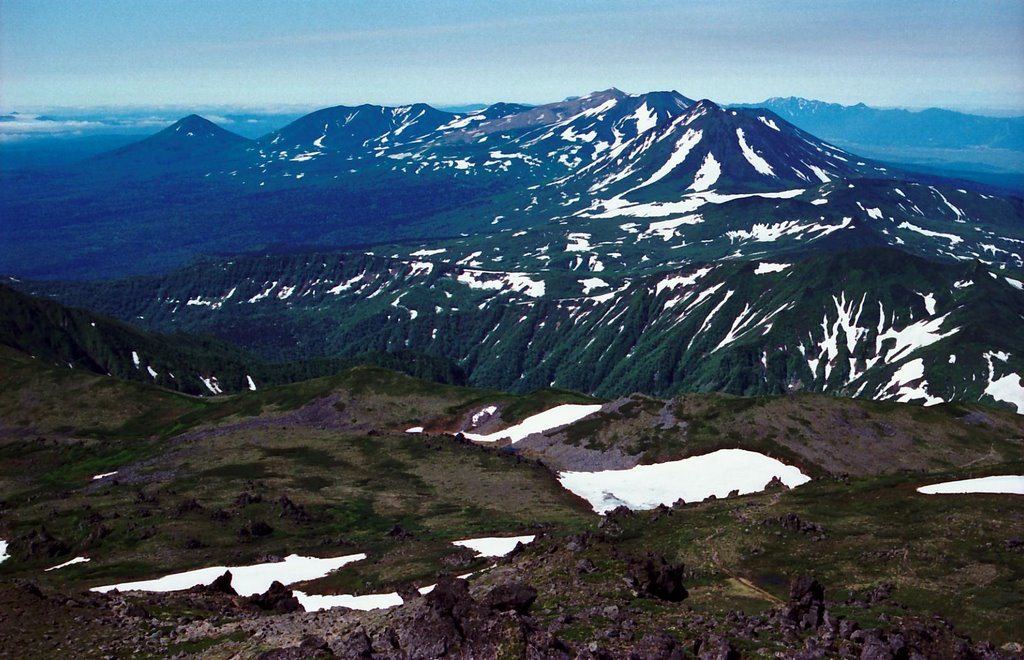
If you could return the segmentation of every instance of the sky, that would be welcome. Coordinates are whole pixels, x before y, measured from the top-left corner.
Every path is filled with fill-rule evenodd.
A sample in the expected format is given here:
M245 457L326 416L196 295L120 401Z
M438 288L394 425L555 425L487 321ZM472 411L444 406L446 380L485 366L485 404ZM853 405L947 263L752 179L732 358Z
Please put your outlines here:
M772 96L799 96L847 104L862 102L879 107L943 107L995 113L1024 112L1024 3L1020 0L886 0L676 0L672 1L398 0L0 0L0 111L108 106L236 107L240 108L307 107L365 103L393 105L422 101L439 106L504 101L543 103L614 86L630 93L674 89L691 98L710 98L721 103L760 101Z

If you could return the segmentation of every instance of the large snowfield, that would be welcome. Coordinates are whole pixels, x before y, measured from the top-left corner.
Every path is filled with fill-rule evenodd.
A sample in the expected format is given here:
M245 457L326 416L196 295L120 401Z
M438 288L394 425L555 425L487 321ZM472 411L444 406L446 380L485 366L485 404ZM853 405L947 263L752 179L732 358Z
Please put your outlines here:
M796 487L811 480L797 468L759 453L740 449L723 449L709 454L652 465L640 465L624 470L610 470L595 472L561 472L558 479L565 488L587 500L596 512L605 513L621 505L634 510L652 509L661 504L670 505L681 498L687 502L701 501L709 496L726 497L733 489L745 494L761 491L773 477L778 477L787 487Z

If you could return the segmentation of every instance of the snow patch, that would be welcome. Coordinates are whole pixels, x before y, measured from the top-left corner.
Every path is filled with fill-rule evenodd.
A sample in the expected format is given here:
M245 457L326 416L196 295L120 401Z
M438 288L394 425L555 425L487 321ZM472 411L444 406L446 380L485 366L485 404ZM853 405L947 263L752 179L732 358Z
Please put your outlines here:
M780 272L790 267L793 264L783 263L760 262L754 272L756 275Z
M818 167L805 163L812 171L822 183L828 183L832 180L825 171Z
M879 333L876 338L876 355L881 355L883 343L890 339L895 340L895 345L885 356L885 363L890 364L896 362L907 356L916 350L933 344L958 332L958 327L944 333L939 331L948 314L939 317L917 322L899 330L892 328Z
M632 192L639 189L653 184L659 181L669 174L678 166L684 162L692 150L700 141L702 137L702 131L692 129L688 129L686 133L676 142L675 149L666 161L652 176L642 183L628 192Z
M497 406L492 405L484 408L474 414L471 419L471 424L474 428L483 420L493 415L497 410Z
M85 557L81 556L78 556L61 564L45 569L44 568L44 572L47 572L60 569L76 564L89 562L90 558Z
M701 278L708 274L712 270L711 266L700 269L689 275L685 276L680 275L668 277L656 283L655 292L656 297L663 290L672 290L681 286L691 286Z
M567 239L569 242L565 248L565 252L578 252L590 250L589 240L592 236L587 233L578 232L568 234Z
M471 440L479 442L494 442L508 438L513 444L532 434L542 433L574 423L600 410L602 404L563 404L529 417L518 424L500 431L488 434L463 433L465 437Z
M661 221L657 221L650 224L647 229L639 235L637 240L641 240L659 236L665 241L669 241L677 235L675 229L682 225L696 225L704 222L703 216L696 214L682 216L678 218Z
M713 154L709 152L706 156L695 176L694 180L689 189L696 191L703 191L707 190L717 182L721 174L721 166L715 158Z
M946 234L925 229L908 222L904 221L897 226L898 229L906 229L928 237L937 238L941 238L949 241L951 246L956 245L964 241L961 237L951 234Z
M1024 475L1002 475L946 482L920 487L916 491L925 494L970 494L975 493L998 494L1009 494L1024 495Z
M649 108L645 101L630 118L636 119L637 136L642 134L655 127L657 123L657 115L654 109Z
M484 557L500 557L509 554L520 543L525 545L534 542L535 535L526 535L513 537L485 537L452 541L453 545L469 548Z
M924 294L917 292L924 300L925 305L927 313L931 316L935 314L936 308L936 300L934 294L930 293Z
M990 380L984 391L995 400L1009 403L1015 406L1018 414L1024 414L1024 386L1022 383L1020 375L1015 373L1011 373L994 380Z
M509 273L471 270L466 270L456 277L457 281L472 288L479 289L500 291L506 289L522 293L528 296L536 298L543 297L545 292L545 283L541 281L531 280L527 274L523 273L507 272Z
M608 287L610 285L602 279L594 277L595 278L589 278L578 280L579 283L582 284L583 288L582 294L585 296L595 289Z
M223 392L216 377L212 376L208 377L200 376L200 379L209 391L213 394L222 394Z
M766 160L756 153L747 143L742 128L737 128L736 132L739 145L744 156L750 165L759 173L766 176L776 176L773 170Z

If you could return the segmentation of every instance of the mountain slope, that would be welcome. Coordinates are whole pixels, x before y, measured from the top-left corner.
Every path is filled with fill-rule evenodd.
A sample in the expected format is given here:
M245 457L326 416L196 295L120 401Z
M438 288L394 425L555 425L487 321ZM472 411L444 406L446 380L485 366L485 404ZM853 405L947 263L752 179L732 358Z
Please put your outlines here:
M103 310L130 309L153 329L212 333L242 344L264 356L302 358L407 349L457 360L474 384L522 391L549 386L566 387L608 396L637 391L663 395L686 391L724 391L747 395L801 390L900 401L986 401L1024 411L1024 392L1018 384L1024 368L1019 318L1024 317L1024 294L1019 280L991 272L980 263L942 264L923 260L889 248L831 252L794 262L724 262L690 265L645 275L588 277L576 272L486 271L467 263L430 262L426 255L406 260L349 254L244 259L201 270L220 273L216 279L198 278L191 268L166 277L90 285L33 285L33 290Z
M466 379L461 370L446 360L405 351L360 354L341 359L270 363L229 342L208 336L194 336L177 332L167 335L145 331L121 321L29 296L0 284L0 343L43 363L62 368L76 369L126 380L146 383L189 394L206 395L254 390L261 387L296 381L333 373L360 364L382 366L440 382L461 383Z

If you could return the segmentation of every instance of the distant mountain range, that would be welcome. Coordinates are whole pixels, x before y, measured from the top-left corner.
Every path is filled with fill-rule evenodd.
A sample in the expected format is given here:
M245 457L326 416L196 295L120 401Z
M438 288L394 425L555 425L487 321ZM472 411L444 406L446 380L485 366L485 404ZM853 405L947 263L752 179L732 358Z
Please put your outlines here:
M793 97L772 97L760 103L734 106L767 108L800 128L862 155L898 163L905 163L919 169L1003 186L1018 191L1024 189L1024 117L987 117L934 108L917 111L872 108L861 103L851 106Z
M141 324L151 331L198 333L237 343L268 364L410 351L459 366L474 385L522 391L551 385L611 396L637 391L668 395L689 390L747 394L805 391L924 403L979 400L1024 411L1024 337L1018 329L1024 314L1024 201L989 188L905 171L851 153L797 127L770 109L728 108L668 91L631 95L612 89L537 107L501 103L462 115L424 105L335 107L314 112L258 140L246 140L193 115L139 143L96 157L61 181L20 174L3 194L10 239L4 261L13 273L47 278L164 273L97 283L10 282L21 289ZM184 268L181 264L211 251L221 253Z
M861 103L849 106L795 97L772 97L760 103L750 104L739 104L734 107L767 108L792 123L825 139L846 141L864 145L951 148L982 148L1024 151L1024 117L990 117L932 108L917 111L873 108Z
M0 175L0 213L5 217L0 266L8 274L39 278L89 278L162 271L184 264L201 254L226 254L310 246L357 246L399 240L451 237L501 229L551 227L554 219L572 217L670 217L674 210L699 207L695 194L705 200L703 213L724 201L722 194L772 193L785 195L768 204L791 205L788 191L802 189L799 199L809 204L837 180L904 181L939 185L948 201L951 189L997 190L904 172L853 155L800 130L769 110L723 108L709 101L696 102L672 91L634 95L610 89L579 98L535 107L501 103L467 114L447 113L422 104L392 108L369 106L327 108L305 116L258 140L247 140L190 115L153 137L91 159L60 176L23 172ZM927 228L927 214L949 215L952 210L935 195L931 201L916 200L911 225ZM999 206L995 201L965 192L962 206ZM1005 225L1005 210L986 209L984 215ZM864 208L881 208L879 201L860 199ZM985 240L1001 251L1008 246Z

